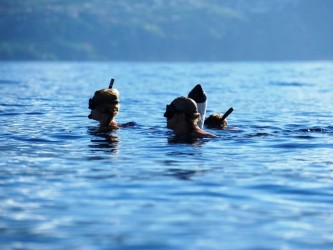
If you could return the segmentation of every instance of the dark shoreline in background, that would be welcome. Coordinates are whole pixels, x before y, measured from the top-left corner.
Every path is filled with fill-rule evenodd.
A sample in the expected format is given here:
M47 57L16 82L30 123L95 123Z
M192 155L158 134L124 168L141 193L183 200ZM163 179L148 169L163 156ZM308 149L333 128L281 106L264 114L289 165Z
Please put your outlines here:
M85 0L78 2L72 0L42 4L35 0L24 3L14 3L10 0L5 0L0 2L0 60L62 60L79 61L83 60L96 61L173 61L177 62L188 61L276 61L328 60L333 60L333 34L330 27L333 22L333 0L312 0L302 1L294 0L265 2L254 0L250 2L238 0L226 0L222 2L211 0L194 2L187 0L179 2L174 0L148 1L121 1L117 2L103 1L93 2Z

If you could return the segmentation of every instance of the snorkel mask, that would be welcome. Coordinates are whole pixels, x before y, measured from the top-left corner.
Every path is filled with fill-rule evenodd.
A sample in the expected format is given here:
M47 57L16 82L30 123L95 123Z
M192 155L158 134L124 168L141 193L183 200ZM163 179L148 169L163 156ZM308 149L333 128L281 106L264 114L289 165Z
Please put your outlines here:
M197 110L197 108L196 104L192 99L184 97L177 97L171 104L167 105L166 106L166 110L164 114L164 118L165 117L169 120L173 118L173 116L177 113L183 113L188 119L192 120L198 118L200 115Z
M89 104L88 108L92 110L96 108L98 107L96 106L107 104L118 104L119 102L119 100L118 99L112 100L101 101L97 101L92 98L89 99Z
M166 105L166 110L164 114L164 118L165 116L169 121L169 119L173 119L172 118L175 114L181 112L177 110L174 104L171 103L170 105Z
M105 104L118 104L119 102L119 100L116 94L114 98L111 98L111 96L106 98L96 98L96 94L97 92L96 90L94 97L89 99L88 106L88 108L92 110L96 108L97 108L97 106ZM114 79L112 78L109 85L108 89L112 89L114 81Z

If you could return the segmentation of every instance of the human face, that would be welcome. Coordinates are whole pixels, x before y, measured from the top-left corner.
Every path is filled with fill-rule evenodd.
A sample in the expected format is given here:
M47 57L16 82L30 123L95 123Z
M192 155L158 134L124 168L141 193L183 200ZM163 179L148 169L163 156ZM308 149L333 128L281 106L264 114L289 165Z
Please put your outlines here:
M178 120L178 115L175 113L172 117L168 118L167 119L167 128L171 129L175 129L177 126L178 122L179 118Z
M97 120L95 121L100 121L102 119L102 115L97 109L93 109L88 117L90 119Z

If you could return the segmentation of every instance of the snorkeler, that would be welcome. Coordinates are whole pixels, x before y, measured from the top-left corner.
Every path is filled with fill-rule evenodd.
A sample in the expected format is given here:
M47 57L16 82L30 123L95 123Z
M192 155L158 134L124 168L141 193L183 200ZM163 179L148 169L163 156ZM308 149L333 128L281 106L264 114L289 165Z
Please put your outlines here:
M87 118L95 120L99 122L99 130L109 130L116 129L120 127L132 126L136 123L131 122L124 124L120 124L116 122L115 117L118 113L120 108L119 97L119 90L112 88L114 81L112 78L108 89L102 89L95 92L93 97L89 99L89 109L91 109L91 112Z
M199 118L200 120L200 115L198 112L197 104L193 99L184 97L178 97L171 102L171 104L166 106L166 111L163 116L167 118L167 128L171 129L175 132L177 136L187 136L196 138L215 137L215 135L207 132L199 128L198 123Z
M227 122L226 118L233 112L233 108L232 107L223 115L219 113L210 115L207 119L204 120L204 125L209 128L216 129L223 129L227 126Z
M233 109L234 108L231 108L223 115L219 113L210 115L206 120L205 118L206 114L206 110L208 101L207 96L202 87L199 83L189 92L188 97L192 99L196 102L198 109L199 114L200 112L200 118L198 121L198 125L202 130L204 124L207 128L216 129L223 129L227 126L227 122L226 117L232 113Z

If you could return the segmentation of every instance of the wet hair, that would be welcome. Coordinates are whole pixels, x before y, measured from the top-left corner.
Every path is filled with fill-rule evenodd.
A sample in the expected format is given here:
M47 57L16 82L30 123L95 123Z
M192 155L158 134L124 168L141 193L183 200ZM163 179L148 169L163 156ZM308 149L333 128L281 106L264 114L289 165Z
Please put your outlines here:
M223 115L219 113L215 114L210 115L206 120L205 118L204 125L210 128L222 129L227 126L227 121L226 119L222 119Z
M111 115L112 117L116 116L119 111L120 107L119 100L119 92L117 89L111 88L113 89L106 89L98 90L95 92L93 97L89 99L89 109L97 109L99 112Z
M198 110L196 102L190 98L187 98L182 96L175 99L171 102L171 104L166 106L166 111L163 116L169 119L170 119L177 113L181 113L185 114L186 120L190 127L193 128L197 125L197 122L200 118L200 113L198 113Z

